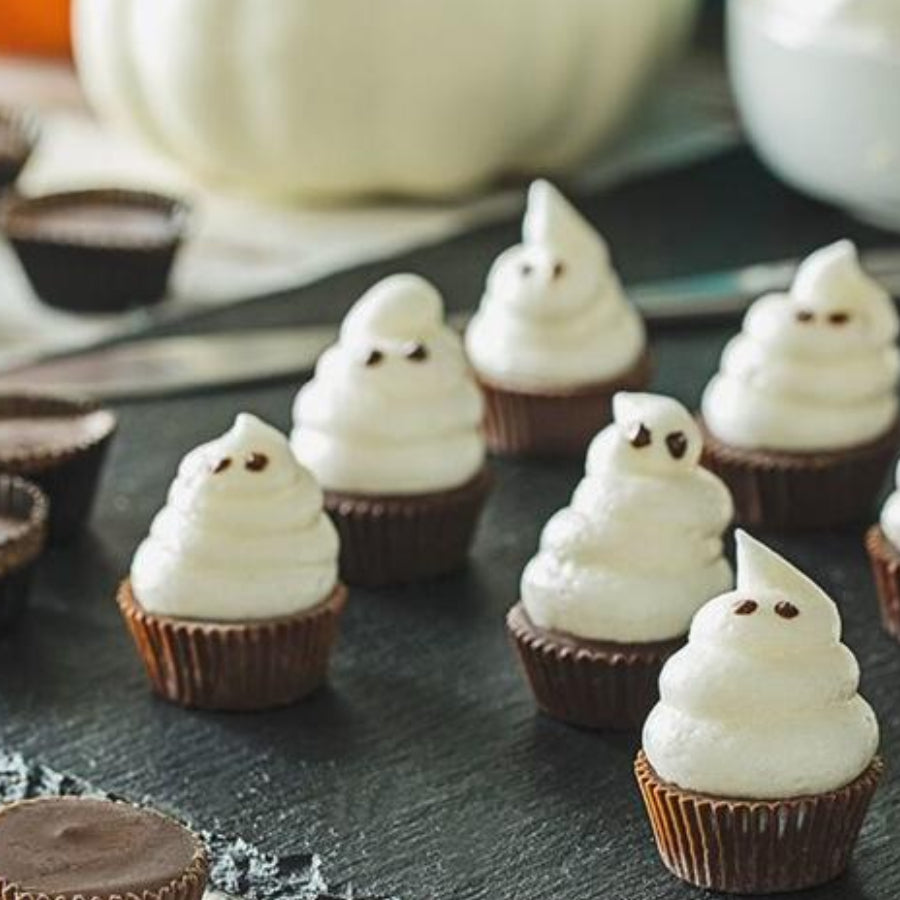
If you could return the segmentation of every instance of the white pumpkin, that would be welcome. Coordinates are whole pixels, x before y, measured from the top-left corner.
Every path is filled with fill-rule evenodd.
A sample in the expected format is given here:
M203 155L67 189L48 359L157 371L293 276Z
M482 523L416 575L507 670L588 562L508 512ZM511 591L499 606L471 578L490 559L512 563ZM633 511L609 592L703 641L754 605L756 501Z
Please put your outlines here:
M577 162L614 131L650 77L685 33L698 0L78 0L74 14L77 64L88 96L101 114L126 125L162 151L208 179L234 183L258 192L337 198L387 192L432 196L463 193L505 173L555 172Z

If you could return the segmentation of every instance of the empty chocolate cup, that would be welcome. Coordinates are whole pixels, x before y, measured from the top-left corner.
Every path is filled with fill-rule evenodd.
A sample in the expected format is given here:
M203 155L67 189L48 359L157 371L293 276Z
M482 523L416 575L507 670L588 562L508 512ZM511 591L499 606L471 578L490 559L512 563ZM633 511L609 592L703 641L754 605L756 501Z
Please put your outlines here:
M31 589L34 566L44 547L47 535L49 506L46 496L34 485L20 478L0 475L0 627L7 627L16 621L26 606Z
M50 500L50 538L56 542L73 538L85 525L90 514L107 450L116 429L117 421L113 413L91 401L59 397L23 394L19 395L0 395L0 472L22 476L38 485Z
M0 194L15 183L31 155L37 142L38 132L36 121L28 114L10 109L0 108Z
M165 296L169 274L186 229L187 208L181 201L152 193L121 190L88 190L31 197L11 196L0 210L0 227L10 241L37 296L50 306L77 313L114 313L159 302Z

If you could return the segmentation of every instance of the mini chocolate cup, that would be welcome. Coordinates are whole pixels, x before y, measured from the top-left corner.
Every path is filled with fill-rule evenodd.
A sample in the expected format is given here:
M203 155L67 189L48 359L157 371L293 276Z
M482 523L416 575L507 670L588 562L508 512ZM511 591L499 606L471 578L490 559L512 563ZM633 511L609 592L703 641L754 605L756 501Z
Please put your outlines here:
M845 787L822 794L775 801L732 800L686 791L660 779L641 750L635 760L635 773L663 863L676 877L703 889L735 894L767 894L802 890L829 882L842 874L847 867L862 823L883 771L882 761L877 757L859 777Z
M649 385L652 375L650 352L646 351L629 371L616 378L570 390L550 391L525 391L508 388L482 376L477 376L485 399L486 413L485 428L489 449L496 454L513 456L583 458L592 438L612 420L612 397L619 391L642 390Z
M880 525L874 525L868 531L865 538L865 544L870 560L876 585L883 628L892 637L900 643L900 553L884 533Z
M51 194L37 197L11 196L0 210L0 228L5 232L37 296L48 305L72 312L109 314L156 303L164 298L169 275L186 228L187 208L180 200L146 192L119 190L88 190ZM102 205L111 210L136 210L159 217L158 234L132 234L126 229L117 229L113 214L107 230L98 235L95 227L78 229L77 223L61 228L50 220L50 215L64 209L76 219L79 209Z
M15 184L22 170L27 163L36 145L38 137L38 128L35 120L29 115L20 111L0 107L0 195Z
M194 846L193 857L183 873L166 885L143 890L139 895L132 893L128 894L128 900L172 900L200 900L204 897L209 878L209 862L206 849L202 841L192 832L179 823L172 822L173 826L177 826L187 833ZM56 893L52 895L33 889L28 889L16 883L8 882L0 870L0 900L59 900L70 897L74 900L88 900L84 895L73 891L66 894ZM67 796L63 797L49 796L20 801L6 805L3 810L11 812L23 806L56 808L60 803L75 804L125 803L118 800L97 800L87 797ZM124 900L121 894L92 891L89 900ZM167 820L161 813L146 808L145 814Z
M347 589L340 583L322 603L291 616L247 622L205 622L152 614L143 609L128 580L123 581L118 593L117 602L155 692L166 700L188 708L224 711L255 711L287 706L298 702L320 687L326 680L330 657L338 636L339 621L347 599Z
M36 395L0 395L0 421L13 418L71 417L88 419L90 427L77 434L69 444L47 448L37 446L11 452L0 451L0 472L23 476L41 488L50 500L50 540L59 542L71 539L84 527L92 509L105 456L117 426L115 414L90 400Z
M613 642L586 640L535 626L520 601L507 614L507 629L520 660L523 672L540 710L549 716L579 727L598 730L638 730L658 699L658 679L665 661L684 644L684 638L659 642L626 644Z
M0 515L16 520L21 526L7 531L0 540L0 628L7 628L16 621L26 606L30 594L34 565L43 550L47 538L49 505L46 497L36 486L20 478L0 475Z
M830 452L794 453L733 447L718 440L700 419L704 442L703 465L725 482L734 499L736 524L746 527L780 531L819 530L843 526L862 521L868 517L889 470L900 442L900 420L877 440L858 446Z
M460 487L445 491L419 495L373 495L325 492L325 507L337 528L341 541L340 569L343 580L350 585L372 588L412 582L446 575L464 566L493 478L486 466L473 478Z

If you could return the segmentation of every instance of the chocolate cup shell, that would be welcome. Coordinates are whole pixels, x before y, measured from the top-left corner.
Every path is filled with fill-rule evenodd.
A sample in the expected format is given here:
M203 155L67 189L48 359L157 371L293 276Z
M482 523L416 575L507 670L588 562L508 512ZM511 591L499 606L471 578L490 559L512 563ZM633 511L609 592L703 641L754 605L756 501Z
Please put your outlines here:
M877 590L882 623L886 632L900 643L900 553L886 536L879 525L874 525L868 531L864 540L870 560Z
M522 603L518 603L507 614L507 629L538 707L547 715L579 727L600 730L638 730L658 699L658 679L665 661L684 644L684 638L660 642L627 644L582 640L537 627L532 623Z
M160 195L136 191L95 190L52 194L34 198L14 197L5 206L0 218L0 224L14 250L37 296L49 306L75 312L108 314L157 303L165 297L169 276L186 228L187 209L180 201ZM24 228L16 221L16 212L24 208L39 209L62 205L72 206L97 200L157 210L167 221L164 238L144 240L117 238L113 229L107 239L78 238L33 225Z
M635 760L635 773L663 863L676 877L703 889L740 894L767 894L807 889L836 879L846 869L866 813L882 773L884 764L877 757L853 783L828 793L778 801L732 800L685 791L660 779L641 750Z
M127 900L202 900L206 890L209 878L209 864L207 852L199 838L192 834L196 847L194 857L189 866L178 879L158 889L144 891L140 896L129 894ZM0 871L0 900L58 900L59 895L51 896L43 892L25 889L15 883L7 883ZM119 895L101 894L92 891L89 896L77 893L66 895L67 900L126 900ZM46 803L48 798L19 801L13 805Z
M227 711L254 711L290 705L306 697L325 682L331 653L338 637L340 617L347 599L346 587L338 585L326 599L314 607L292 616L256 621L234 623L202 622L152 614L143 609L132 591L130 580L125 580L118 591L118 604L155 692L167 700L188 708Z
M801 454L736 448L721 442L710 433L701 420L704 440L703 465L726 483L734 499L737 525L779 531L792 531L826 529L859 522L868 517L900 444L900 422L894 424L889 432L871 443L838 451Z
M428 579L448 574L464 566L493 478L486 467L461 487L446 491L419 495L371 495L325 492L325 507L336 525L341 541L340 569L343 580L350 585L373 588Z
M511 389L479 376L478 380L485 398L486 414L485 427L489 449L496 454L522 456L583 458L591 439L612 420L612 398L617 391L642 390L649 385L652 375L650 352L645 352L631 369L617 378L567 391L541 391L529 392Z
M8 627L16 621L26 606L30 594L35 562L42 552L47 538L49 506L46 496L35 486L19 478L0 475L0 514L11 515L21 520L22 526L20 530L7 536L0 544L0 628Z
M36 448L14 454L0 452L0 472L22 476L36 484L50 500L50 541L62 542L73 538L84 527L92 509L108 447L116 431L117 421L113 413L88 400L32 395L0 395L0 420L14 417L73 416L102 413L94 433L88 437L64 447L51 450Z

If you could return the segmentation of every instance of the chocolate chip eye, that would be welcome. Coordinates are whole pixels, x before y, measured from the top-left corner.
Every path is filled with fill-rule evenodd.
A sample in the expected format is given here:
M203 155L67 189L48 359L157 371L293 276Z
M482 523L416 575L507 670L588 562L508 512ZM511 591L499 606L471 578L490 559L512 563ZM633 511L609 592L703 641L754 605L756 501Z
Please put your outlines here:
M801 310L796 313L796 320L801 323L810 323L814 321L815 317L814 313L810 311L806 310Z
M566 264L560 261L555 263L552 273L552 277L556 280L561 278L566 272Z
M213 474L218 474L227 470L230 466L232 461L231 458L226 456L219 459L213 466L211 470Z
M786 601L781 601L775 605L775 613L782 618L789 620L797 617L800 613L799 609L791 603Z
M369 353L365 360L365 366L372 367L379 365L384 360L384 354L379 349L372 349Z
M523 277L529 277L533 272L533 267L530 263L525 263L520 266L520 272Z
M632 446L639 449L650 445L652 441L652 435L650 430L641 422L632 430L629 436L629 440Z
M409 346L405 351L405 355L408 360L419 362L425 361L429 355L427 348L423 343L416 343Z
M850 319L850 315L845 312L836 312L829 315L828 320L831 325L842 326L848 323Z
M247 456L244 465L246 470L254 472L261 472L269 465L269 459L267 455L257 452L253 452Z
M734 614L744 616L751 615L757 611L758 607L758 603L751 599L747 599L736 604L734 608Z
M686 453L688 446L688 440L682 431L671 432L666 438L665 441L670 454L676 460L681 459Z

